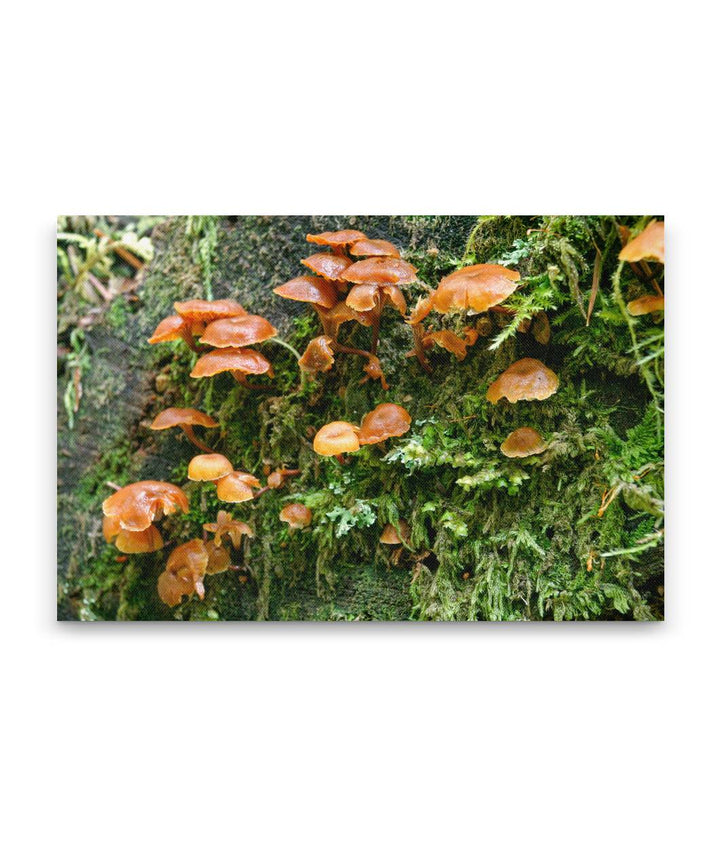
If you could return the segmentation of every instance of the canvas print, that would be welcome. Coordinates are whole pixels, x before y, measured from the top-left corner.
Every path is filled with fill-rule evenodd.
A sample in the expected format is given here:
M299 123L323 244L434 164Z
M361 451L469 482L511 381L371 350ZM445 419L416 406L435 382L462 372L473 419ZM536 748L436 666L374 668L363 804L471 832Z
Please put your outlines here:
M58 617L64 621L661 621L664 601L663 539L664 223L661 214L609 216L61 216L57 232L58 552Z

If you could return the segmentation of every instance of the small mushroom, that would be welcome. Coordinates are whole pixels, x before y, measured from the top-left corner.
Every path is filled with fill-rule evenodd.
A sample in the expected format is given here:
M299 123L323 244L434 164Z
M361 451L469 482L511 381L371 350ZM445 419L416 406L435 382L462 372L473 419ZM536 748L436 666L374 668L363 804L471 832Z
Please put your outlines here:
M431 295L423 298L419 298L415 307L406 321L411 327L413 333L414 343L414 350L407 356L415 356L425 371L430 374L432 370L426 356L423 341L425 333L424 328L422 323L433 309L433 300Z
M252 529L246 523L233 519L231 515L223 510L219 510L217 516L216 523L207 523L203 524L203 529L214 534L214 544L220 545L224 537L228 536L235 549L239 549L242 537L254 537Z
M260 483L258 479L251 474L238 471L234 471L224 476L217 481L217 496L220 501L237 503L252 500L255 496L252 489L254 487L260 487Z
M300 503L294 503L284 506L279 514L279 519L283 522L287 523L291 529L303 529L310 525L312 518L312 512L308 507Z
M499 376L489 387L487 393L487 400L494 404L504 397L510 402L514 403L520 400L544 400L556 393L559 383L558 376L550 369L537 359L531 358L524 358L514 363Z
M424 347L428 347L434 344L443 348L451 353L460 361L464 360L467 354L467 341L463 339L451 330L444 329L426 334L423 339L423 343Z
M121 488L103 502L102 509L105 516L115 518L121 528L130 531L144 531L154 522L156 516L173 514L179 507L186 514L189 510L188 498L180 488L168 483L156 481L141 481Z
M215 481L227 475L233 471L233 466L229 460L223 455L216 453L196 455L190 462L188 466L188 478L193 481Z
M190 596L194 590L202 600L204 596L203 578L206 572L209 559L204 543L199 539L194 539L176 547L171 553L167 561L165 570L158 580L158 594L165 603L170 606L178 606L184 594Z
M346 256L336 253L316 253L304 259L301 259L301 263L310 269L314 274L328 280L338 280L343 271L353 264L352 260Z
M256 315L245 315L212 321L205 329L200 342L216 348L225 348L232 347L241 348L268 340L277 334L277 329L264 317Z
M266 374L270 377L274 376L272 365L262 354L250 348L241 348L227 347L214 350L202 355L197 361L189 375L194 378L210 377L223 372L230 372L239 383L248 388L257 389L246 382L246 374L256 375Z
M503 266L494 264L478 264L463 268L443 278L440 282L433 296L433 306L440 313L469 309L479 313L499 304L515 291L520 274Z
M537 342L542 345L547 345L551 337L551 326L546 312L540 311L533 317L530 332Z
M358 441L360 445L376 444L389 438L403 435L410 429L411 421L411 416L403 407L390 403L383 403L364 416L358 434Z
M358 429L351 424L343 421L335 421L322 426L314 437L313 444L314 451L319 455L328 456L336 456L344 453L358 451L360 444L358 437Z
M380 544L391 545L400 545L404 543L409 543L410 539L410 528L408 524L403 518L398 521L398 528L388 523L384 528L379 540Z
M326 372L330 370L334 363L334 357L332 348L333 340L330 336L324 335L312 339L308 344L305 351L299 361L299 365L302 370L312 375L318 372Z
M331 247L338 250L363 239L366 237L363 233L357 230L347 229L346 230L328 231L317 234L307 234L306 237L307 242Z
M194 352L199 352L199 349L193 338L191 327L189 323L179 315L173 315L165 318L160 321L151 337L147 340L149 344L155 344L168 342L182 339Z
M297 469L292 469L278 468L269 474L267 480L267 488L272 489L277 489L283 486L287 478L301 474L301 470Z
M503 442L500 447L501 452L507 457L511 458L526 457L539 454L544 451L547 447L540 434L534 429L530 427L522 427L513 431Z
M229 553L226 548L213 542L206 542L204 547L208 557L208 561L205 573L207 575L212 575L226 571L230 566L231 562L231 558Z
M665 259L664 246L664 221L652 220L642 232L624 246L619 255L620 260L631 262L636 262L648 259L664 263Z
M300 276L277 287L272 291L279 296L288 299L311 304L317 313L323 327L323 332L327 335L333 335L327 324L323 310L330 310L337 304L338 300L337 290L333 284L317 276Z
M233 299L224 299L211 301L195 299L182 302L176 302L174 306L175 312L188 322L195 325L205 325L219 319L247 315L246 311L242 305Z
M200 449L208 453L213 453L213 450L198 439L193 430L193 426L197 425L209 428L218 427L219 423L203 412L192 408L175 408L171 407L160 412L155 418L150 426L151 430L159 431L169 429L173 427L180 427L191 442Z
M384 257L371 257L355 262L342 273L341 278L347 282L355 284L383 284L406 285L417 281L417 269L409 263L399 258L383 256Z
M627 305L627 309L629 314L636 317L657 312L664 312L664 296L658 295L646 295L631 301Z
M164 545L164 541L160 532L155 525L151 525L147 529L140 531L121 530L115 541L116 548L121 552L129 554L133 554L155 552L162 549Z
M350 247L350 253L355 256L368 256L400 257L400 253L398 249L395 245L388 241L380 239L373 239L363 238L353 243Z

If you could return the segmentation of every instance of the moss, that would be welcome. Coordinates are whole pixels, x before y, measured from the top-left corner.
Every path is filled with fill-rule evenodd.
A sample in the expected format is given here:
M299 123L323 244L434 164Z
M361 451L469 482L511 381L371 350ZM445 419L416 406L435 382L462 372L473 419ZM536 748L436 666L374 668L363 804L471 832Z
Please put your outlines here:
M662 617L662 444L653 397L637 367L628 326L612 294L613 274L624 294L638 286L629 270L617 272L610 260L617 249L613 218L226 218L219 222L211 270L200 270L193 241L180 217L156 230L156 254L135 310L116 310L108 326L129 349L120 352L142 394L130 412L121 411L103 427L103 446L74 489L63 492L61 542L75 557L66 567L66 599L79 617L133 619L424 620L645 619ZM362 358L339 353L333 371L303 386L292 354L271 342L261 347L273 361L277 374L264 393L245 391L227 377L195 382L186 378L193 356L182 344L150 348L143 342L177 297L201 296L209 276L214 297L234 296L273 321L298 350L318 331L316 319L300 305L272 297L271 287L297 274L306 232L351 225L400 244L419 269L423 283L408 290L412 298L463 262L496 261L517 267L527 285L508 302L520 312L548 311L554 335L543 347L528 334L496 328L459 362L442 350L432 353L433 378L405 355L412 347L410 329L389 311L383 318L380 355L392 388L385 394L377 383L363 383ZM256 473L283 463L303 470L286 488L234 509L256 531L237 557L240 571L207 578L207 597L170 610L158 601L154 586L166 553L122 562L93 535L106 482L158 477L182 482L193 447L170 431L152 435L141 427L146 417L171 404L200 407L218 417L220 429L205 435L240 468ZM356 422L381 400L402 403L415 417L411 433L380 448L364 448L343 466L313 454L310 433L330 418ZM486 387L510 362L523 356L537 356L557 371L562 382L558 394L544 402L490 405L485 398ZM201 522L215 516L218 503L211 491L191 487L191 514L168 520L165 531L171 543L199 535ZM534 425L550 444L536 459L508 460L498 451L501 441L519 424ZM401 551L396 564L376 544L383 526L403 516L411 524L411 550ZM311 529L290 533L277 517L281 506L292 500L306 503L314 515ZM606 258L591 325L585 321L597 245ZM91 392L96 410L123 392L107 378L104 388ZM342 335L357 347L367 346L370 332L359 327ZM162 394L152 390L158 372L165 378ZM103 361L103 343L95 337L95 354Z

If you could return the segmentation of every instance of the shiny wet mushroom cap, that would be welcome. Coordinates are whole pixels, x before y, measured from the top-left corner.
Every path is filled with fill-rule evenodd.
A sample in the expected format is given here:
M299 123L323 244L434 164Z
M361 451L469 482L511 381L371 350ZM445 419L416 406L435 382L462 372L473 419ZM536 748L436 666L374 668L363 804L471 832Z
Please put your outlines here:
M629 302L627 308L629 314L636 317L652 313L664 311L664 296L652 294L641 297Z
M214 321L209 323L200 339L200 342L218 348L236 347L240 348L262 342L274 337L277 333L277 329L264 317L256 315L244 315Z
M385 240L364 238L354 243L350 246L350 253L355 256L364 256L369 257L373 256L400 257L400 253L397 247L390 242Z
M383 403L368 413L363 418L358 435L358 440L361 445L375 444L389 438L403 435L410 429L411 421L411 416L403 407L390 403Z
M406 521L402 519L398 523L398 528L388 523L384 528L379 540L380 544L391 545L400 545L404 542L409 544L410 538L410 528Z
M207 575L211 575L223 572L229 568L231 563L231 558L229 553L226 548L213 542L203 544L208 557L208 561L205 573Z
M204 598L203 578L206 572L209 558L203 541L199 539L194 539L180 545L173 550L168 558L165 570L158 580L158 593L165 603L172 606L179 604L183 595L191 595L194 590L200 598Z
M515 291L521 274L497 264L478 264L463 268L443 278L440 282L433 296L433 307L440 313L470 309L476 312L484 312L502 302Z
M328 231L317 234L307 234L306 237L307 242L326 246L330 246L334 248L341 247L354 243L365 238L365 234L357 230L347 229L336 231Z
M314 451L318 454L325 456L333 456L358 450L360 445L357 433L357 428L351 424L343 421L334 421L323 426L314 437L313 444Z
M631 262L635 262L643 260L651 260L658 261L664 264L665 259L664 244L664 221L653 220L642 232L626 244L619 255L620 260Z
M153 552L163 549L164 543L161 533L155 525L151 525L147 529L140 531L121 530L115 541L116 548L121 552L128 554L136 554Z
M387 284L402 285L417 282L417 269L412 265L399 258L389 257L370 257L354 263L343 272L340 278L350 283L361 284Z
M243 306L235 300L225 299L210 301L197 299L181 302L176 302L174 306L175 312L189 322L200 322L206 324L218 319L246 315L247 313Z
M451 330L440 330L426 334L423 338L423 344L426 348L432 345L436 345L443 348L451 353L460 361L464 360L467 355L467 348L468 342L464 340Z
M279 519L283 522L287 523L292 529L301 529L307 527L312 522L312 512L308 507L300 503L293 503L283 507L279 514Z
M258 479L251 474L234 470L217 481L217 495L219 500L226 502L233 502L235 503L248 501L254 499L253 487L260 487L260 483Z
M335 280L339 278L343 271L353 263L351 259L343 255L334 253L316 253L304 259L301 259L301 263L310 269L313 273L326 279Z
M102 503L103 515L115 518L121 528L133 531L144 531L155 521L155 517L163 514L168 515L179 509L185 513L189 511L188 498L180 488L166 482L152 481L143 481L128 485L120 489Z
M200 426L209 428L218 427L219 423L203 412L192 408L175 408L171 407L160 412L155 418L150 426L151 430L158 431L178 427L185 433L189 440L205 452L211 453L214 451L198 439L193 430L193 426Z
M540 434L534 429L530 427L521 427L512 432L505 440L500 447L501 452L507 457L513 458L522 457L526 457L538 454L544 451L547 447Z
M242 374L268 374L271 378L274 374L271 363L261 354L250 348L240 348L228 347L214 350L200 356L189 375L194 378L210 377L226 371L231 372L238 372Z
M511 404L521 400L544 400L556 393L559 383L558 376L550 369L537 359L531 358L524 358L514 363L499 376L489 387L487 393L486 399L495 405L504 396Z
M312 374L319 371L326 372L330 370L334 362L334 354L331 346L333 341L330 336L323 335L315 338L310 341L305 351L302 355L299 361L299 365L302 370Z
M301 302L311 303L322 308L331 309L337 302L337 291L331 283L317 276L304 275L293 279L273 289L274 293L281 297Z
M160 321L151 337L147 340L149 344L154 344L172 341L180 339L186 340L190 333L186 322L180 315L173 315L165 318Z
M215 481L227 475L233 471L233 467L231 463L224 455L214 453L195 456L190 462L188 466L188 478L193 481Z

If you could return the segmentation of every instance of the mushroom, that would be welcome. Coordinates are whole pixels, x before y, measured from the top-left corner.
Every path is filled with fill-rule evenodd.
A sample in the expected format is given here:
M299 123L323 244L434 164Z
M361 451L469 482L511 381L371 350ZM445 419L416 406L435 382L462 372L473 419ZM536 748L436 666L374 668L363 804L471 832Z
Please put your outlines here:
M463 268L443 278L440 282L433 296L433 305L436 310L443 314L456 310L472 310L479 313L499 304L515 291L521 274L497 264L478 264Z
M334 341L332 337L327 335L322 335L311 340L308 344L305 351L299 361L299 365L302 370L313 375L319 371L324 372L329 371L334 363L334 357L332 347Z
M353 452L358 450L360 445L358 438L358 429L351 424L343 421L333 421L320 428L313 440L313 448L317 454L325 456L337 456L347 452Z
M173 315L165 318L160 321L151 337L147 340L149 344L154 344L167 342L181 339L195 352L201 351L193 338L190 325L180 315Z
M291 280L273 289L274 293L284 298L311 304L317 313L322 325L325 334L332 335L326 324L323 311L331 309L338 303L337 290L333 284L317 276L310 276L304 275Z
M513 431L503 442L500 447L501 452L507 457L511 458L526 457L538 454L544 451L547 447L540 434L534 429L530 427L522 427Z
M362 232L350 229L345 230L329 231L317 234L307 234L306 237L307 242L332 247L335 251L340 251L350 245L367 237Z
M283 507L279 514L279 519L283 522L287 523L291 529L303 529L310 525L312 518L312 512L308 507L300 503L293 503Z
M188 478L193 481L216 481L229 474L233 471L233 466L229 460L223 455L215 453L194 456L188 466Z
M414 350L407 355L410 356L415 356L423 368L428 373L432 372L431 367L427 360L423 343L424 335L424 328L422 323L433 308L433 300L431 295L423 298L419 298L415 307L406 321L411 327L413 333L414 345Z
M663 264L665 260L664 245L664 221L652 220L642 232L624 246L619 255L621 261L636 262L648 259L657 261Z
M174 303L175 312L194 327L193 333L215 320L237 316L243 316L248 314L241 304L231 299L224 299L212 301L195 299L187 301Z
M234 471L224 476L217 481L217 495L219 500L226 502L242 502L250 500L254 498L253 487L260 487L260 483L258 479L251 474L239 471Z
M292 469L278 468L269 474L267 480L267 488L272 489L277 489L283 486L286 479L290 477L300 475L302 470L298 469Z
M217 523L207 523L203 524L203 529L214 534L214 545L220 545L224 536L229 537L235 549L239 549L241 542L242 536L254 537L252 529L246 523L233 519L231 515L223 510L219 510L217 516Z
M197 425L209 428L218 427L219 423L203 412L192 408L177 408L171 407L160 412L155 418L150 426L150 430L165 430L175 427L180 427L191 442L205 452L213 453L212 449L200 441L195 434L192 426Z
M358 441L360 445L377 444L389 438L404 435L410 428L411 416L403 407L390 403L385 403L378 406L364 416L358 434Z
M660 295L646 295L629 302L627 306L628 313L632 316L640 316L657 312L664 312L664 296Z
M264 317L256 315L245 315L222 319L211 322L205 329L199 342L218 348L236 347L241 348L268 340L277 335L277 329Z
M559 383L558 376L550 369L537 359L531 358L524 358L514 363L499 376L489 387L487 393L487 400L496 405L501 398L506 397L510 403L514 403L520 400L544 400L556 393Z
M156 481L141 481L121 488L103 502L102 509L105 516L115 518L122 529L133 531L144 531L154 522L155 518L163 514L170 515L179 507L186 514L189 510L188 498L180 488L168 483Z
M226 548L213 542L203 544L208 557L208 561L205 573L207 575L217 574L225 571L230 567L231 561L230 555Z
M410 539L410 528L408 524L403 518L398 521L398 528L389 523L384 528L379 540L380 544L391 545L399 545L409 543Z
M301 259L301 263L308 268L315 274L327 280L338 280L344 270L354 263L352 260L344 255L336 253L322 253L316 253L304 259Z
M158 579L158 594L165 603L170 606L175 606L179 604L183 595L191 595L194 590L202 600L204 596L203 578L207 569L209 558L203 541L199 539L194 539L176 547L171 553L167 561L165 570Z
M226 371L230 372L239 383L249 389L256 389L261 388L249 384L246 379L246 375L251 374L255 375L266 374L270 377L274 376L272 365L263 355L251 348L243 348L227 347L214 350L202 355L197 361L189 375L194 378L210 377Z
M416 275L417 269L409 263L399 258L384 256L380 257L369 257L353 263L341 275L341 279L354 284L384 284L405 285L413 283L417 281Z
M532 335L539 344L546 345L549 343L551 336L551 329L549 319L546 312L541 311L536 314L532 320L530 331Z
M451 330L443 329L438 331L427 333L423 338L422 342L424 347L428 347L434 344L439 346L450 352L460 361L464 360L467 354L467 349L468 341L463 339ZM473 339L472 335L467 338ZM477 334L475 334L475 339L477 338ZM474 339L471 343L470 344L474 343Z
M400 253L397 247L388 241L380 239L373 239L363 238L353 243L350 247L350 253L355 256L369 256L400 257Z
M123 553L131 554L155 552L162 549L164 545L164 541L160 532L155 525L151 525L147 529L140 531L135 531L121 530L117 536L115 543L116 548Z

